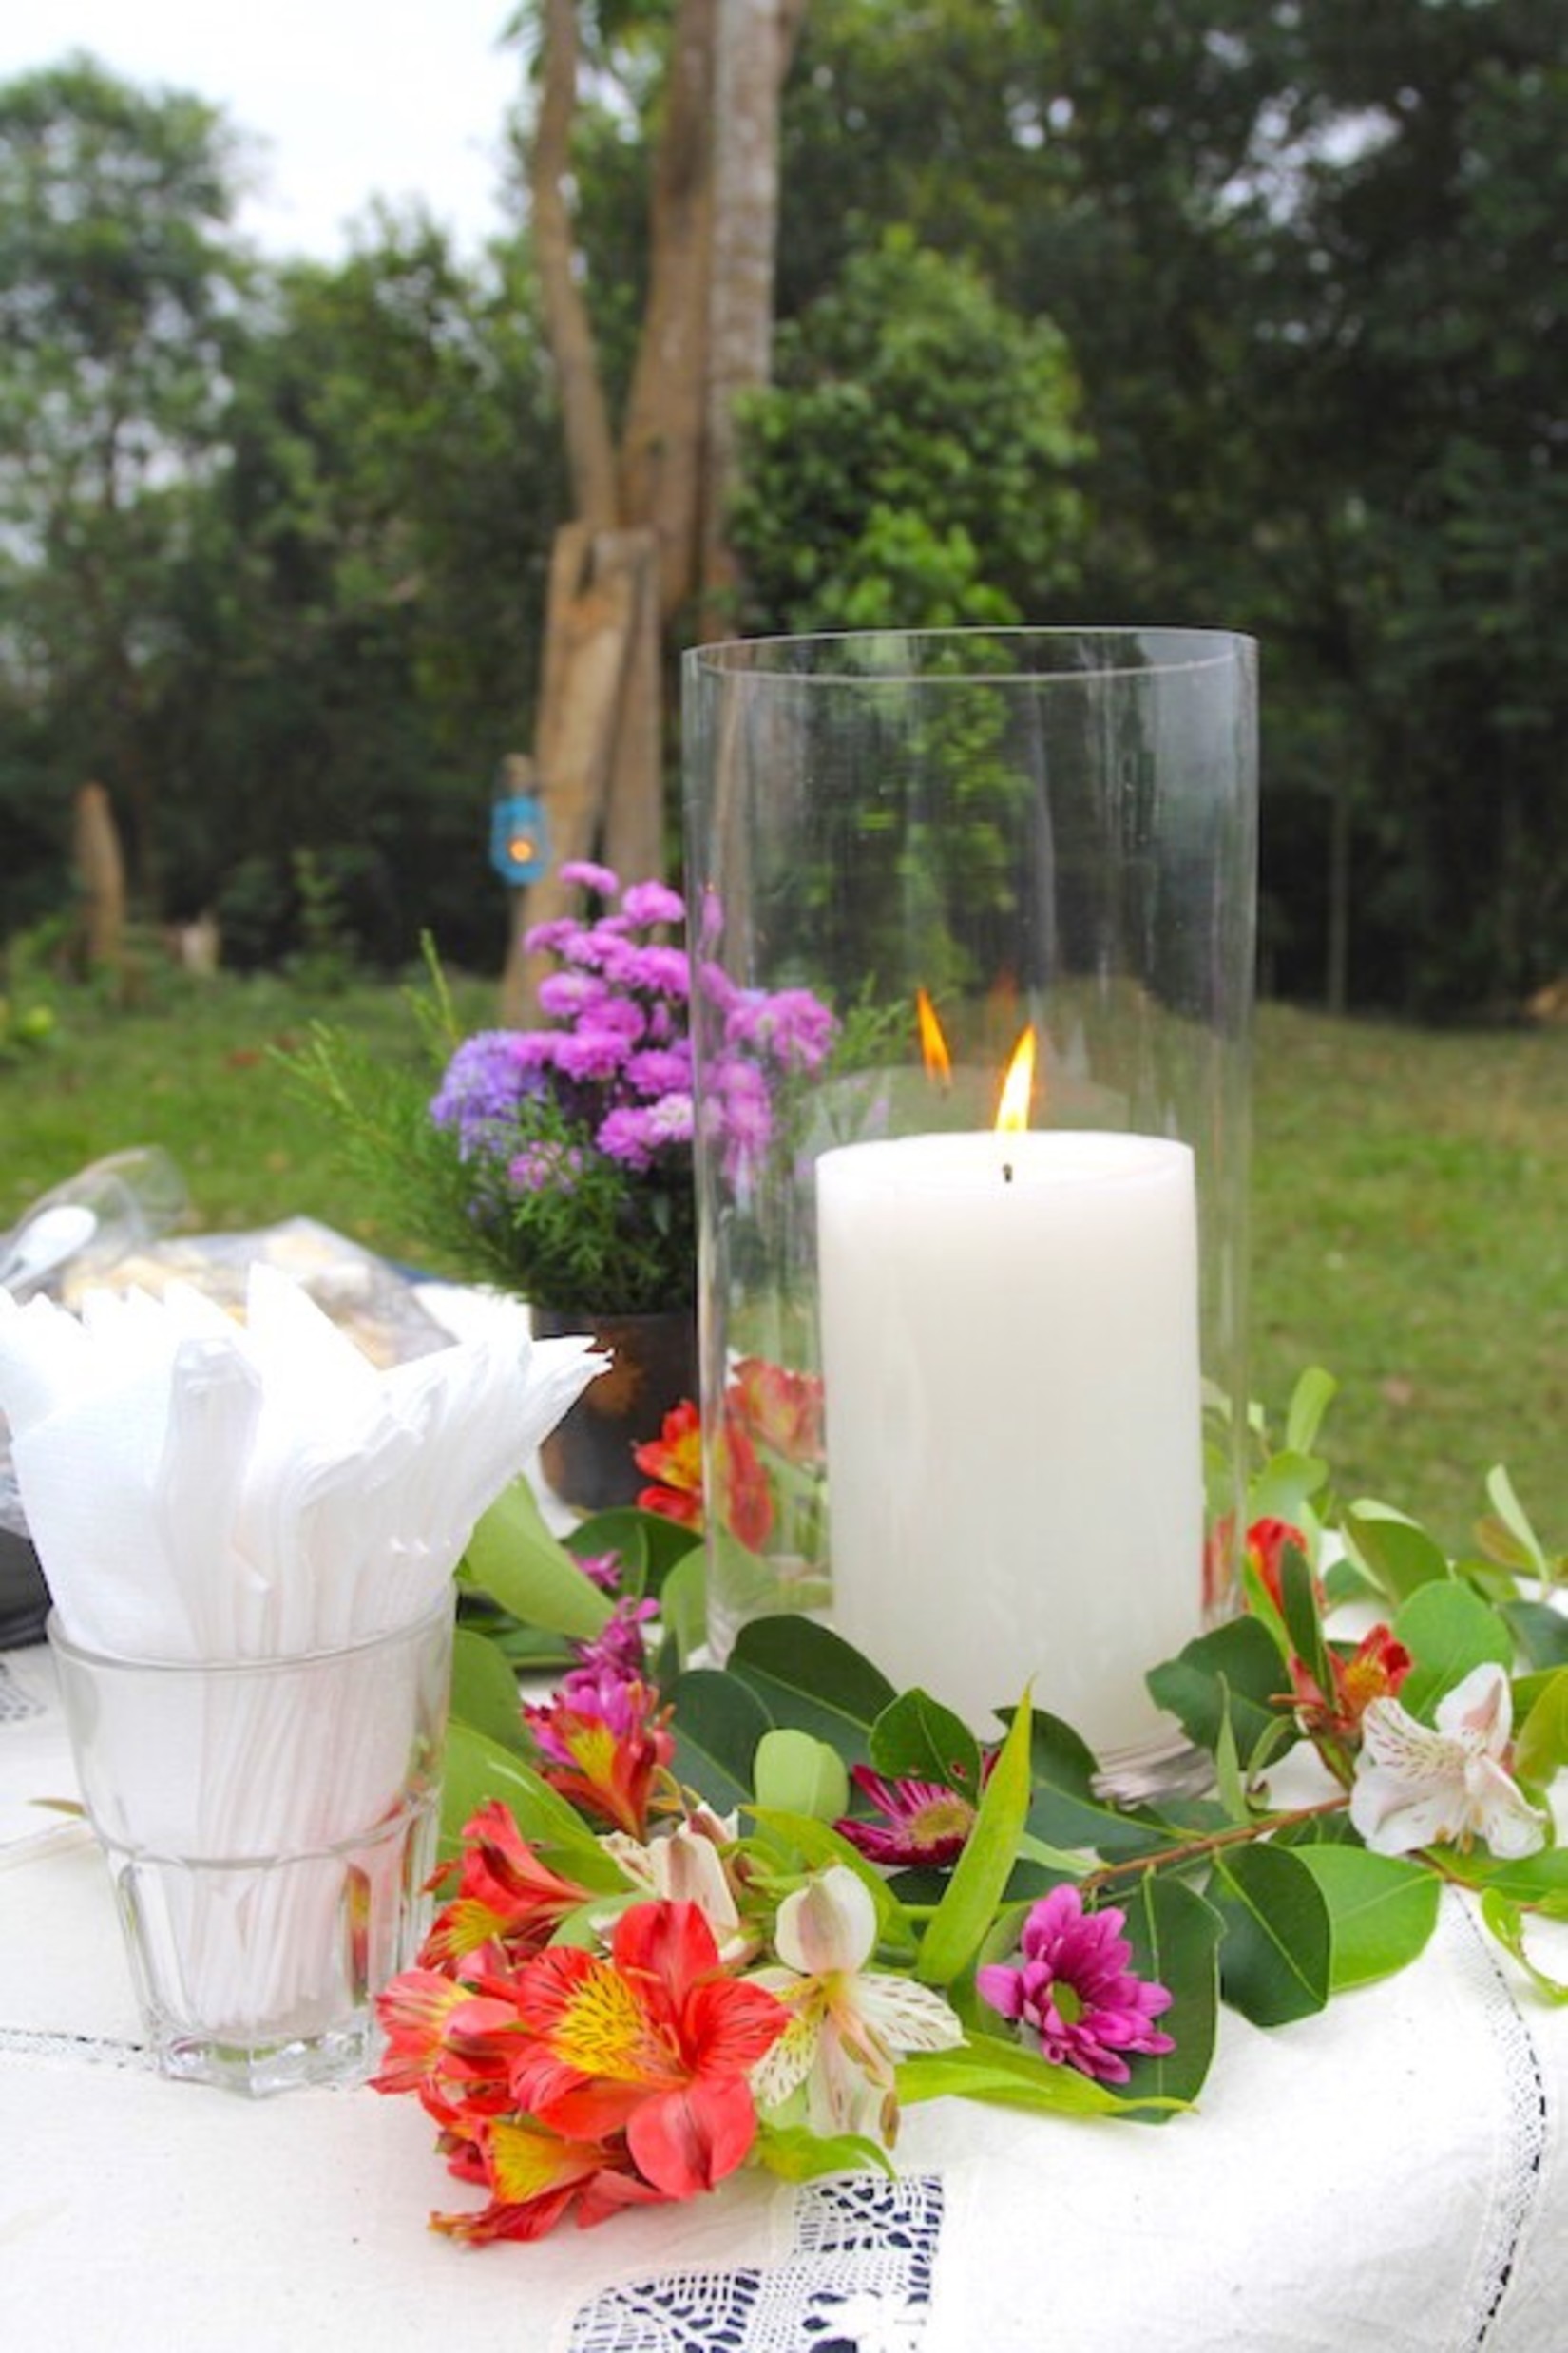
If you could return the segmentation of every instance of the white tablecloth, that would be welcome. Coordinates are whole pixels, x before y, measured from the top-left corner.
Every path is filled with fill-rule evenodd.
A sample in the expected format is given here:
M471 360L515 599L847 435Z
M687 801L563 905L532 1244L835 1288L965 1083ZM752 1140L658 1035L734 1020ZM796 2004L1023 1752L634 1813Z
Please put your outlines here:
M214 2353L419 2353L472 2343L489 2353L1559 2353L1568 2340L1568 2023L1504 1971L1456 1898L1421 1964L1301 2025L1265 2037L1230 2014L1199 2112L1158 2128L1074 2124L945 2100L907 2115L898 2185L860 2176L799 2191L745 2174L707 2200L633 2214L586 2234L570 2228L535 2247L462 2248L426 2231L427 2212L472 2200L441 2168L422 2112L368 2091L295 2093L259 2104L156 2076L143 2049L103 1865L91 1845L30 1843L49 1820L26 1802L71 1788L47 1654L33 1649L0 1660L0 2344Z

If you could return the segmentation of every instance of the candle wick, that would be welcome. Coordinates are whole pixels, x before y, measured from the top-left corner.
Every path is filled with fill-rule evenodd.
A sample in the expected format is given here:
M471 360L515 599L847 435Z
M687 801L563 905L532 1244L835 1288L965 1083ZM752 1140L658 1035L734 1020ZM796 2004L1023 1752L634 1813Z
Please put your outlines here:
M1009 1184L1013 1181L1013 1165L1009 1162L1003 1162L1004 1180Z

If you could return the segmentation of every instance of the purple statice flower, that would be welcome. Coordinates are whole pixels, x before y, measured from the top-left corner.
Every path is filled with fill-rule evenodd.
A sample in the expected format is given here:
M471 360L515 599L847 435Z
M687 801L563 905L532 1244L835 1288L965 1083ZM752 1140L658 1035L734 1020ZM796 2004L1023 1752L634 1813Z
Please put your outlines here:
M537 1090L537 1081L526 1056L519 1051L523 1040L518 1032L486 1031L465 1040L455 1050L429 1109L436 1125L457 1127L460 1150L466 1157L493 1144L497 1133L512 1121L524 1098Z
M567 1192L573 1190L583 1171L583 1154L579 1148L555 1139L545 1138L528 1144L511 1157L507 1165L507 1184L515 1194L531 1194L552 1189Z
M675 1092L689 1092L693 1081L690 1048L682 1043L646 1050L629 1057L624 1066L624 1075L629 1083L644 1096L661 1096Z
M703 1002L727 1016L739 1003L742 995L738 985L718 964L705 960L698 966L698 988Z
M829 1008L806 989L787 989L768 994L745 991L726 1015L725 1037L730 1045L751 1048L772 1056L783 1069L811 1072L819 1067L831 1048L837 1024Z
M684 922L685 905L680 895L660 882L651 880L630 885L622 895L621 906L624 919L634 926L646 927L661 924L678 925Z
M1018 1960L979 1968L976 1988L990 2006L1022 2028L1024 2040L1035 2044L1051 2063L1070 2065L1098 2081L1125 2084L1131 2073L1121 2053L1161 2055L1176 2048L1172 2038L1152 2023L1171 2006L1173 1995L1161 1984L1142 1980L1129 1970L1130 1947L1122 1934L1125 1914L1115 1906L1085 1914L1078 1887L1064 1883L1033 1905L1024 1922Z
M569 1703L575 1702L578 1691L584 1689L597 1697L601 1677L606 1674L641 1682L649 1672L642 1626L658 1616L658 1603L653 1598L619 1597L612 1616L593 1638L572 1643L579 1663L563 1679L559 1694Z
M732 1181L740 1182L761 1162L773 1132L771 1102L766 1078L756 1064L734 1053L721 1056L710 1071L709 1113L714 1132L722 1139L725 1173Z
M560 870L561 880L567 884L581 887L606 900L618 897L621 889L620 880L615 871L601 864L586 860L574 860L564 863Z
M525 932L523 946L528 953L562 953L568 943L579 936L583 928L575 917L562 916L545 920L531 927Z
M595 1136L596 1145L607 1157L633 1171L644 1172L651 1168L661 1139L656 1131L651 1109L621 1106L610 1111L601 1122Z
M603 945L601 966L606 979L619 986L684 1002L689 994L689 966L685 950L672 946L640 945L613 938Z
M550 973L540 982L537 994L540 1009L553 1019L571 1021L602 1005L608 996L607 985L599 977L581 971Z
M628 1042L618 1025L602 1023L587 1016L576 1030L562 1033L557 1042L553 1064L563 1077L581 1082L604 1081L618 1077L628 1056Z

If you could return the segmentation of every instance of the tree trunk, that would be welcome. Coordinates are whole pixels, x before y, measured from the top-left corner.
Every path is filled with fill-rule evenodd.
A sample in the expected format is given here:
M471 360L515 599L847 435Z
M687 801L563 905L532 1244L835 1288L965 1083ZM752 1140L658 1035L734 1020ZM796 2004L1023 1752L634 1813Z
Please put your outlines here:
M75 796L73 818L73 855L80 896L77 939L81 966L86 973L108 969L120 975L123 964L125 890L124 860L119 836L107 793L100 783L84 783Z
M551 834L550 871L516 897L502 994L502 1017L514 1024L532 1019L545 961L527 957L522 936L535 924L571 909L576 894L559 882L560 864L599 854L627 882L664 870L662 685L665 638L699 594L731 582L722 524L734 472L733 404L738 389L766 381L771 337L779 88L806 0L678 0L650 201L650 285L618 458L585 304L566 194L577 86L578 25L574 0L542 0L541 101L528 174L545 328L562 398L576 520L560 533L552 561L536 756Z

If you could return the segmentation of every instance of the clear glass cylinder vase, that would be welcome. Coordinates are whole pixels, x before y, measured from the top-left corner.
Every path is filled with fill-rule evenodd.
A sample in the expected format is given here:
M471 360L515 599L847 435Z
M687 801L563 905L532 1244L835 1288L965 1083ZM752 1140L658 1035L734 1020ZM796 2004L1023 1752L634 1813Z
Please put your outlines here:
M1023 1693L1075 1725L1112 1770L1159 1759L1167 1736L1142 1677L1231 1602L1242 1467L1256 811L1256 675L1252 641L1220 631L1111 628L855 634L708 644L686 657L684 694L711 1645L721 1660L746 1619L785 1610L820 1611L900 1687L921 1686L983 1730Z

